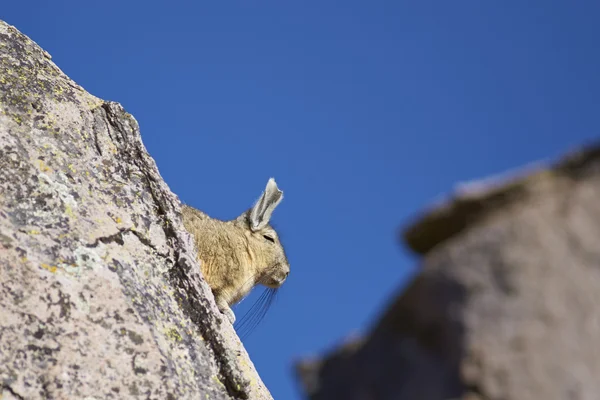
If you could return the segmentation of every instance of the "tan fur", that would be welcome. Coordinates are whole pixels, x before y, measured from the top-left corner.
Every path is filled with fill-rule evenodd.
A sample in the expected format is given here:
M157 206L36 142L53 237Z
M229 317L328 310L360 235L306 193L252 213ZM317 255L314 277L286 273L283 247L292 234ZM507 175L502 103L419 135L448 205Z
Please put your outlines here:
M184 225L194 239L203 275L212 290L219 308L233 323L236 318L230 308L248 294L255 285L260 284L273 288L281 286L289 273L289 264L283 248L275 231L268 223L271 213L283 197L283 193L277 187L275 181L271 179L261 197L253 207L234 220L226 221L215 219L192 207L184 205L182 209ZM273 242L265 238L265 235L273 239Z

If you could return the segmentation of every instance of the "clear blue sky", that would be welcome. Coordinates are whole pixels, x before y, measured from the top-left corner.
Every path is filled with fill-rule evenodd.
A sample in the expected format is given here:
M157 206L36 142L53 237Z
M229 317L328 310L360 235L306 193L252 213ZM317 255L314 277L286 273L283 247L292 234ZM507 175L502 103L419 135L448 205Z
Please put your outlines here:
M182 200L222 219L233 218L252 204L273 175L286 195L273 217L286 246L292 271L270 313L245 343L256 366L276 399L300 399L291 367L295 358L325 351L352 332L366 329L418 262L397 240L397 229L436 198L449 192L455 183L497 173L540 159L553 159L572 147L598 137L600 120L600 3L596 1L405 1L193 1L8 1L3 2L0 18L16 26L51 53L58 66L93 95L122 103L139 121L145 143L169 186ZM254 296L236 310L241 316Z

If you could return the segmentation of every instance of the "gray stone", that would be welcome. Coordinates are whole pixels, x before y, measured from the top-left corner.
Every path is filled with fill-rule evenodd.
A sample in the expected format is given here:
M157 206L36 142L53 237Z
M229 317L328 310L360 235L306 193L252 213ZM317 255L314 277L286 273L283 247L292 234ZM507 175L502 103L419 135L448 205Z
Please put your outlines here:
M329 399L492 400L596 400L600 398L600 148L596 145L571 154L556 164L529 169L520 175L462 185L450 199L432 208L404 231L403 236L410 247L423 256L420 272L383 313L381 317L364 337L341 346L323 358L306 359L296 365L296 371L308 396L313 400Z
M231 325L220 315L209 288L202 278L191 238L182 226L179 199L169 190L143 145L136 120L118 104L95 98L71 80L50 60L50 55L13 27L0 20L0 398L5 399L231 399L236 398L271 399Z

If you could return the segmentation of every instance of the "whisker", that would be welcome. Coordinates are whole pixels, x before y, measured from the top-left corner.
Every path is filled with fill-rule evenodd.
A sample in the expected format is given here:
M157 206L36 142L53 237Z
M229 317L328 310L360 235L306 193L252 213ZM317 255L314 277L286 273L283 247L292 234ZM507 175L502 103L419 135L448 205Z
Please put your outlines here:
M241 319L239 323L236 323L236 330L241 339L247 338L263 319L271 306L274 303L278 290L270 288L266 288L257 300Z
M234 325L234 329L237 331L240 338L244 338L248 337L264 318L273 303L279 290L271 288L265 288L253 305L246 312ZM230 298L235 298L238 293L251 281L257 281L260 275L265 273L264 269L260 274L256 273L246 280L240 287ZM245 296L236 303L239 304L247 296ZM255 288L253 287L251 291Z
M263 292L257 300L241 319L237 327L238 329L242 331L246 328L251 327L256 324L256 321L260 318L265 306L267 303L269 295L268 289L263 291Z
M265 291L266 295L263 300L258 306L253 317L249 319L248 325L242 325L240 329L242 338L248 337L257 326L258 326L265 316L272 303L273 295L274 291L267 289Z

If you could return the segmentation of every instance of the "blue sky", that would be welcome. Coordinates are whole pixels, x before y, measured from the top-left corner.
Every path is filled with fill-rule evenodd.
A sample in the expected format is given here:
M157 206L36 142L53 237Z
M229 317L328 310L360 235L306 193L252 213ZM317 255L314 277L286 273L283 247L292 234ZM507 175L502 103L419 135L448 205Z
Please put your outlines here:
M568 149L596 138L600 122L600 4L596 1L363 1L185 1L177 2L105 0L101 1L5 1L0 18L20 29L49 52L59 67L88 91L104 99L118 101L139 120L143 140L171 189L184 201L222 220L235 217L253 203L273 175L286 196L273 216L290 258L291 274L265 320L245 342L258 371L276 399L301 399L291 367L296 358L325 352L350 333L365 330L416 267L418 260L397 241L398 230L433 200L448 193L457 182L484 177L540 159L554 159ZM249 307L257 292L237 308L238 317Z

